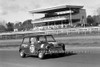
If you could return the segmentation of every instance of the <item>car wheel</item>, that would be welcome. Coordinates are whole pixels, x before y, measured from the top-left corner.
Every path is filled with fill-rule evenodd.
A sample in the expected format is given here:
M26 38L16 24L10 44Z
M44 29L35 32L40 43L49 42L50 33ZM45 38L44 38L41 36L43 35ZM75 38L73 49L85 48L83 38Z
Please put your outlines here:
M44 54L45 53L41 52L38 54L38 58L43 59L44 58Z
M22 50L20 51L20 55L23 59L24 58L26 57L26 53L25 55L24 50Z
M65 44L59 44L59 47L60 45L65 52Z

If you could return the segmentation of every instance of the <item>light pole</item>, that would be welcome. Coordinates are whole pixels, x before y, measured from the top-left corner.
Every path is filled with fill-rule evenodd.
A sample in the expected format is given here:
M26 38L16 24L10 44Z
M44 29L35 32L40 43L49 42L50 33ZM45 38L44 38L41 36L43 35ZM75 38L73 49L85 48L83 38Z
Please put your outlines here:
M71 8L69 8L70 12L70 14L69 18L70 22L69 22L72 27L72 19Z

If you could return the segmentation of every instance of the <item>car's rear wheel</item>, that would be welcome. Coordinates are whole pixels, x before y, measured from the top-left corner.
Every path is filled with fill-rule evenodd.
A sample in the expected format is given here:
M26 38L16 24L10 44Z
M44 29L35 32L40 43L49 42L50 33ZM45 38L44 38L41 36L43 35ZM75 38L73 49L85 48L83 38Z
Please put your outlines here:
M43 59L44 57L44 53L43 52L39 52L38 54L38 58Z
M24 58L26 57L26 55L24 51L25 50L20 50L20 52L19 52L21 57Z

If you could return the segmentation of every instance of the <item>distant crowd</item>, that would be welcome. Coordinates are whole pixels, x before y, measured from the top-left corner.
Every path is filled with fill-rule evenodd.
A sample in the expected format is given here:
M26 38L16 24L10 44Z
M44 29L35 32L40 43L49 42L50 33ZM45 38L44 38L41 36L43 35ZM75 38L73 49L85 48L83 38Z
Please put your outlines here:
M75 28L77 26L73 25L66 24L62 24L60 25L56 25L44 26L38 27L34 27L33 30L53 30L60 29L71 28Z

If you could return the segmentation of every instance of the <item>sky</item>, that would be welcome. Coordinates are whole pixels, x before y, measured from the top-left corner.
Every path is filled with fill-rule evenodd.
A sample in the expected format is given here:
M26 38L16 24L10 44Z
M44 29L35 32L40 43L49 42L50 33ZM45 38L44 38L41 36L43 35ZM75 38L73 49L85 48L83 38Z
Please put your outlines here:
M86 10L87 15L93 15L97 14L97 9L100 8L100 0L0 0L0 21L3 20L7 21L8 22L17 22L21 21L22 22L28 19L33 19L34 18L32 14L28 12L36 9L38 9L47 8L56 6L65 5L77 5L84 6L84 10L85 8Z

